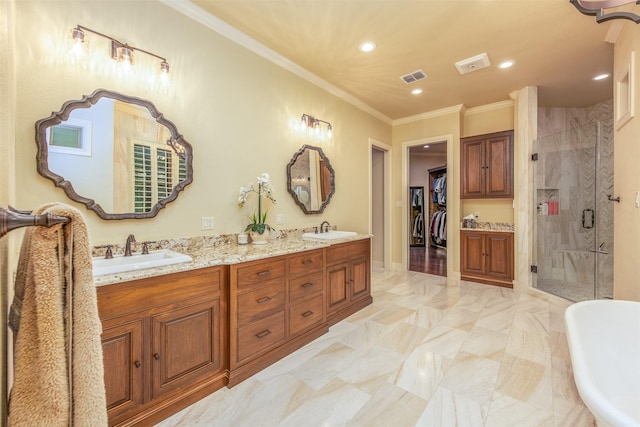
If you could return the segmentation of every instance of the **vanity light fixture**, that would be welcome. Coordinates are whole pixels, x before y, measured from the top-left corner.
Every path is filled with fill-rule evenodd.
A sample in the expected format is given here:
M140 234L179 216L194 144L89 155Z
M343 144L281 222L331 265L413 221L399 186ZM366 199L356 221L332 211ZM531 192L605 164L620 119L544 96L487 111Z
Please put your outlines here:
M640 15L632 12L620 11L612 11L606 12L605 9L611 9L616 8L634 3L637 5L640 4L640 0L569 0L582 14L596 16L596 22L599 23L618 18L631 20L636 23L640 23Z
M114 38L84 26L78 25L71 32L73 42L73 46L69 52L80 57L87 52L85 32L88 32L110 40L111 44L111 58L119 62L128 67L134 64L134 52L140 52L156 58L161 61L160 66L161 78L164 82L168 77L170 67L165 58L146 50L131 46L121 42Z
M332 138L332 127L331 123L323 120L319 119L307 114L303 114L301 118L301 123L303 128L314 131L316 134L320 134L323 132L321 126L322 124L326 125L326 134L327 138Z

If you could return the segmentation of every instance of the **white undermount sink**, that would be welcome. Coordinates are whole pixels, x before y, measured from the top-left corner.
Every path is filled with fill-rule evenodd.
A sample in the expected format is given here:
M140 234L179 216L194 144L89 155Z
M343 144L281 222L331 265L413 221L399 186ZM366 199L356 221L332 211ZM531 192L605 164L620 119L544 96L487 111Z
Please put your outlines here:
M302 235L302 239L315 240L333 240L357 236L357 232L347 231L343 231L333 230L327 232L319 233L309 232Z
M119 273L169 265L193 261L190 256L170 250L159 250L157 251L150 251L149 254L126 256L128 257L120 256L109 259L102 257L93 257L93 276L99 276L109 274Z

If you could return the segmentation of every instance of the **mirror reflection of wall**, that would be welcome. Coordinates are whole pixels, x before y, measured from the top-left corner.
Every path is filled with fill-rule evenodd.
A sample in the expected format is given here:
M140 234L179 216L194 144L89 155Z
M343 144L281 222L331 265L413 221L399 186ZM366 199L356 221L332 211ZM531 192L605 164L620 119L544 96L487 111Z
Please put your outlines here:
M287 168L288 176L288 188L298 205L302 208L305 213L320 213L328 203L334 191L334 173L328 160L320 148L306 145L296 153Z
M98 89L94 94L79 101L69 101L63 105L63 110L37 122L38 170L40 174L54 181L58 187L62 187L70 198L86 205L104 219L151 218L167 203L175 199L180 191L192 181L191 162L191 147L181 136L173 124L165 118L147 101ZM64 122L60 117L69 117Z

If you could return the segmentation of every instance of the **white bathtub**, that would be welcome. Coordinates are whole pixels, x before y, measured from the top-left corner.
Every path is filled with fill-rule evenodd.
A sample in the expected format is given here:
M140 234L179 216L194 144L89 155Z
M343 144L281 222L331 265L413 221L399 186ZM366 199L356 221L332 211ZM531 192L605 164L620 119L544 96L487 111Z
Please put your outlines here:
M595 416L599 427L636 427L640 426L640 302L614 300L583 301L569 306L565 313L567 335L575 380L579 393L585 404Z

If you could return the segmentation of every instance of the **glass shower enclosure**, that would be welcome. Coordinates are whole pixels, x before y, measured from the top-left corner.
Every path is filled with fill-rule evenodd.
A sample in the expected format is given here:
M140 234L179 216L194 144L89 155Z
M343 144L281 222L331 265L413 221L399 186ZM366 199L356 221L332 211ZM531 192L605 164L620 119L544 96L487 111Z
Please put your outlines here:
M613 203L608 199L613 190L613 141L601 141L600 123L596 122L540 138L535 142L534 167L534 247L533 284L535 288L574 301L613 298Z

